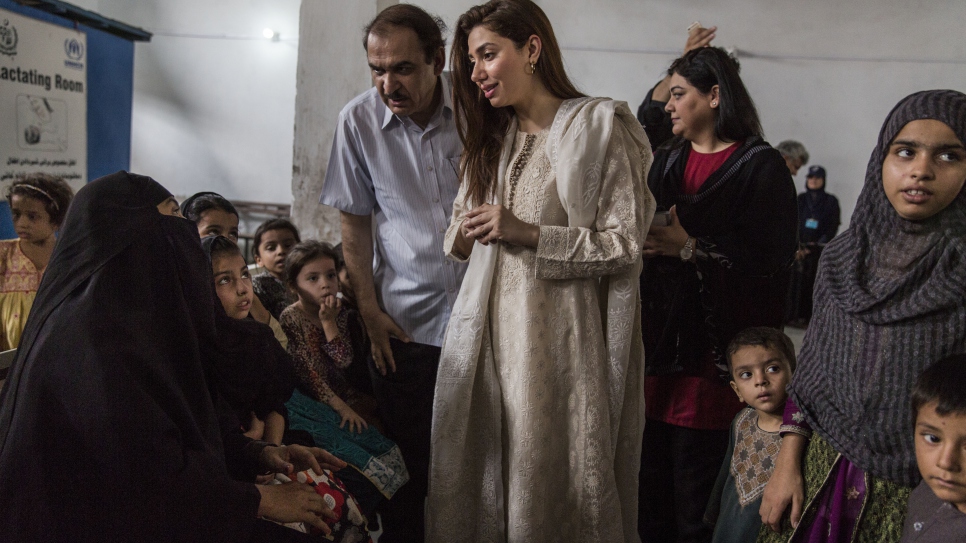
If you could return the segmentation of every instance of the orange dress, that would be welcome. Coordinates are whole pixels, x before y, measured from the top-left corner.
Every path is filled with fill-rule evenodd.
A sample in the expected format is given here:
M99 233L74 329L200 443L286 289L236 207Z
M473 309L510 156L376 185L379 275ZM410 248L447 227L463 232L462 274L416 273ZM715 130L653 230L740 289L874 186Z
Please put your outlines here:
M11 240L0 240L0 350L7 350L17 348L19 341L42 277L43 270L38 270L31 260L21 251L19 238Z

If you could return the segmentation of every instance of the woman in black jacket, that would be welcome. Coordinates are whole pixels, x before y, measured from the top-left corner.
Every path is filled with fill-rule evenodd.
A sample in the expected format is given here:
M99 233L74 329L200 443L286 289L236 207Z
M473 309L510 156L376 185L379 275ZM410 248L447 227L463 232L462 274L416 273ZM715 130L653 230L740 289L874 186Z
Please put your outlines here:
M640 489L641 506L640 527L643 541L708 541L711 533L700 521L728 442L728 427L741 406L727 385L725 349L734 334L750 326L781 327L785 309L789 266L797 247L796 190L781 154L763 140L756 109L739 76L737 62L719 47L693 49L674 62L668 70L671 96L664 110L669 113L675 138L656 151L648 182L661 214L652 225L644 247L645 264L641 279L644 341L647 354L646 407L648 420L645 426Z

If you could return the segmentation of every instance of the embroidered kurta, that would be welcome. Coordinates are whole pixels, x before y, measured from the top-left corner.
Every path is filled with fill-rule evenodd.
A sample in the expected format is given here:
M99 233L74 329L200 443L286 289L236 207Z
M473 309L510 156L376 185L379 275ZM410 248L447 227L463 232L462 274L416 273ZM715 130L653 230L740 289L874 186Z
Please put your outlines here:
M758 425L758 412L751 408L745 408L736 415L732 425L729 447L712 494L705 520L715 527L712 543L728 543L733 542L746 543L755 541L761 525L760 508L763 491L772 474L781 443L779 433L762 430Z
M7 350L17 348L43 273L21 252L19 239L0 241L0 320L2 336L0 340L0 350Z
M428 519L428 542L637 541L637 479L643 423L643 351L640 334L638 284L642 244L654 205L644 182L651 157L643 131L623 103L584 99L564 102L551 128L536 135L533 151L513 189L509 174L527 136L511 127L505 142L496 197L521 220L541 227L537 249L500 243L474 246L470 264L443 346L435 400ZM465 183L455 201L453 219L445 237L448 254L467 211ZM604 131L600 127L603 118L611 124Z

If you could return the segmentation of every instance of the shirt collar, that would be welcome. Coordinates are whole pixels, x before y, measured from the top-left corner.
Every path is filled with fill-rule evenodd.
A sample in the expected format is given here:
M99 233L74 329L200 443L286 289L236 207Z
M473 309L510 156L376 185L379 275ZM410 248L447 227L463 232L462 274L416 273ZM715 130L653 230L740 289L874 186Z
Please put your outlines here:
M442 103L443 109L451 111L453 107L452 102L452 85L449 72L444 72L438 77L442 85L443 101ZM380 99L384 109L384 113L381 128L385 129L395 117L399 119L392 111L389 107L384 104ZM433 124L432 117L430 121L427 125L427 128ZM434 117L438 114L437 112Z

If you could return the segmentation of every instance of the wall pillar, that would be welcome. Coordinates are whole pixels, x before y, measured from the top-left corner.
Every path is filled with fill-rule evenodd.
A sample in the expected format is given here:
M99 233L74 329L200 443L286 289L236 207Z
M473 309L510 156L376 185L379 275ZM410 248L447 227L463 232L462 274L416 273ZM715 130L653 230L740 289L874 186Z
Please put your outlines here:
M398 2L394 0L308 0L301 3L300 14L292 182L293 201L292 220L301 231L303 239L317 239L335 244L341 240L339 212L333 208L318 204L339 113L347 102L370 87L372 83L362 43L362 29L382 9Z

